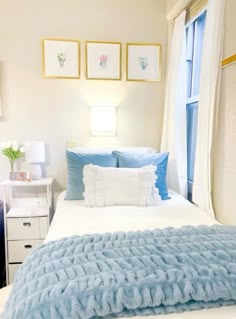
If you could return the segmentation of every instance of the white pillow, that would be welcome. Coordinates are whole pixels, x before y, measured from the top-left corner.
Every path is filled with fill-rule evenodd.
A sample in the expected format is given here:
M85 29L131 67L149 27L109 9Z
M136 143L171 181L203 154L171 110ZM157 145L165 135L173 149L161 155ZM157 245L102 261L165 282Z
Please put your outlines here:
M108 147L73 147L75 148L70 148L67 150L73 151L79 153L112 153L113 151L128 152L147 153L156 153L156 150L150 147Z
M141 168L124 168L104 167L90 164L85 166L83 172L83 180L85 188L84 197L86 206L92 207L116 205L132 205L143 206L156 205L160 203L161 199L157 188L155 188L156 177L155 172L157 167L153 165L145 166Z

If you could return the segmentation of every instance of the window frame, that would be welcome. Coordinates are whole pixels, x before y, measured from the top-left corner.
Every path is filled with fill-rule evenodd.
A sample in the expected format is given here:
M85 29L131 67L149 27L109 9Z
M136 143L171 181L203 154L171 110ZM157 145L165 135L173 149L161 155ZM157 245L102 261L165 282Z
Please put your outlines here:
M189 138L188 131L189 133L189 124L191 124L191 133L197 125L197 121L195 126L193 123L193 118L191 115L190 109L193 104L197 103L197 111L198 109L198 105L200 100L199 89L198 90L198 94L194 95L194 75L196 78L196 67L194 67L194 59L196 51L197 44L196 37L197 39L196 30L196 26L194 25L193 35L192 52L192 60L188 60L186 55L186 72L187 70L187 65L188 61L191 61L190 77L188 73L187 80L191 83L186 82L187 91L186 98L186 119L187 121L186 125L187 136L186 134L187 144L187 179L188 199L192 202L192 189L194 181L194 167L191 173L190 170L189 159L194 157L194 164L195 162L195 155L192 150L193 144L189 144L189 139L192 141L190 142L195 144L194 151L195 153L196 149L197 137L197 133L195 134L195 138L192 134ZM201 16L205 13L207 16L207 5L205 5L195 16L186 23L185 27L186 37L187 35L187 30L190 26L190 25L195 23L199 18ZM190 123L188 120L190 115L190 119L191 117ZM203 38L202 47L203 47L204 40ZM199 80L199 88L200 86L200 78ZM189 147L191 148L190 153L189 152ZM188 47L187 41L186 46ZM192 179L188 178L191 176ZM192 116L194 116L193 112ZM205 33L205 27L204 30ZM198 121L198 119L195 120ZM190 53L191 55L191 50ZM202 60L202 55L201 58Z

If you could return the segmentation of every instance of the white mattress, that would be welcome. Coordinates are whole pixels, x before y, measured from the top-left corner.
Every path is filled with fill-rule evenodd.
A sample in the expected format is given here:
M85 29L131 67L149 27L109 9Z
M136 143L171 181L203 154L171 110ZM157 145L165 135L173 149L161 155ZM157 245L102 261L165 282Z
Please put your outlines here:
M109 207L91 208L85 207L84 201L64 201L65 192L61 193L58 199L56 211L47 236L45 242L73 235L80 235L90 233L99 233L120 231L139 230L172 227L180 227L184 225L198 225L202 224L211 225L218 223L213 218L175 193L171 191L171 200L164 201L160 206L152 207L116 206ZM220 308L165 315L151 316L146 318L165 319L236 319L236 306L229 306ZM2 298L5 299L9 291L0 290L0 307ZM142 317L134 317L138 319Z
M61 193L57 202L56 212L50 227L46 240L47 241L55 240L64 237L74 235L81 235L91 233L99 233L121 231L140 230L170 227L180 227L184 225L197 225L204 224L209 225L216 224L217 221L173 191L170 191L171 199L162 202L161 206L151 206L147 207L133 206L112 206L91 208L85 206L84 201L68 201L64 200L65 192Z

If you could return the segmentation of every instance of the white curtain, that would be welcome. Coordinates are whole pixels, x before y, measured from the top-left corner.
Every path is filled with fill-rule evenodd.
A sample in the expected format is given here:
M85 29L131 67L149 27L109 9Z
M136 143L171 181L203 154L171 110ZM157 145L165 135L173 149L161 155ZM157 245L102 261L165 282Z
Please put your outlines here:
M198 128L196 152L195 167L193 190L193 200L195 204L213 216L214 216L211 197L211 158L213 135L213 128L218 92L218 85L220 70L221 51L223 32L224 12L225 0L208 0L207 12L202 57L202 62L200 84L200 99L198 109Z
M0 61L0 120L1 122L2 110L2 102L1 98L2 88L2 82L3 68L3 63L4 62Z
M163 127L161 147L161 151L165 152L169 152L168 177L168 186L176 191L185 197L187 196L187 168L186 123L186 50L185 27L185 20L186 12L184 11L175 19L172 38L171 38L168 69L167 80L165 104L164 122Z

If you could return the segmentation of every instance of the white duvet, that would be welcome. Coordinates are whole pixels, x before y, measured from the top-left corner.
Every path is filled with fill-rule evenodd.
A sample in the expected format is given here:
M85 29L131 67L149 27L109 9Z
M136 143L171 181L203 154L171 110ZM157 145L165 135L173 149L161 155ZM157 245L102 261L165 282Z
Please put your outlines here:
M45 241L49 241L59 239L63 237L74 235L81 235L89 233L99 233L121 231L139 230L170 227L180 227L184 225L191 225L195 226L200 224L211 225L218 223L217 221L203 211L196 207L174 192L170 192L171 200L164 201L158 206L141 207L131 206L113 206L93 208L85 207L84 201L64 201L65 193L60 194L58 201L55 215L52 222L47 236ZM164 319L236 319L236 306L230 306L219 308L188 312L177 314L162 315L158 316L150 316L147 318ZM1 289L0 292L0 308L3 303L2 300L5 300L10 290Z

